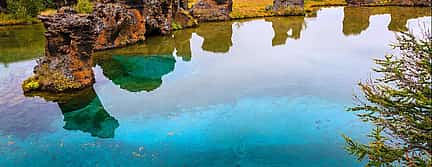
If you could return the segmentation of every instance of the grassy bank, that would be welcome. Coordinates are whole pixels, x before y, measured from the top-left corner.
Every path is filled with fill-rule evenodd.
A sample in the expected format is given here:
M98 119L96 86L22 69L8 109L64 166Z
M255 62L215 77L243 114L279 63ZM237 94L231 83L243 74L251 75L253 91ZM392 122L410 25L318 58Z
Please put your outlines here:
M8 14L0 13L0 26L11 25L19 25L32 24L37 23L39 22L37 18L30 17L17 19L12 16L13 15Z
M234 19L252 18L257 17L264 17L273 16L277 14L268 9L272 8L273 0L234 0L233 5L233 11L230 16ZM341 6L346 5L346 4L345 0L305 0L304 9L306 15L313 15L315 11L317 11L318 7L329 6Z
M261 17L266 17L278 15L277 13L272 12L271 8L274 0L233 0L233 10L231 14L230 14L233 19L239 19ZM346 5L345 0L305 0L304 9L306 15L314 15L317 10L321 7L326 6L341 6ZM39 23L38 19L32 17L21 19L14 19L11 15L5 14L0 14L0 25L9 25L26 24ZM50 14L56 12L51 9L40 13L43 14ZM189 6L192 6L197 0L189 0Z
M17 18L10 14L0 13L0 26L17 25L24 25L40 23L40 20L35 17L29 17ZM47 9L39 13L39 15L51 15L56 13L56 10L54 9Z

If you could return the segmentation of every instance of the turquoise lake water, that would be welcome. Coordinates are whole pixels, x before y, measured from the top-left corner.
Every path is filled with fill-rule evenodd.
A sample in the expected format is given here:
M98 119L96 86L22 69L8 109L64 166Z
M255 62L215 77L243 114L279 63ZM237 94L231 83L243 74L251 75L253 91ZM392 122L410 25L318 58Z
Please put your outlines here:
M44 39L41 25L9 27L0 27L0 166L94 166L231 167L300 167L304 166L319 167L342 167L359 166L363 164L345 152L342 133L366 143L371 126L358 120L354 113L345 112L347 108L355 104L351 96L359 93L357 83L372 76L373 60L393 52L389 45L395 38L396 32L409 30L419 34L421 26L431 26L430 8L403 8L399 7L375 8L338 8L321 9L315 17L300 17L268 18L203 24L197 28L173 32L173 36L151 37L143 43L125 48L99 52L94 56L96 83L93 87L59 100L54 97L40 96L32 97L24 95L21 86L22 81L31 76L37 57L43 55Z

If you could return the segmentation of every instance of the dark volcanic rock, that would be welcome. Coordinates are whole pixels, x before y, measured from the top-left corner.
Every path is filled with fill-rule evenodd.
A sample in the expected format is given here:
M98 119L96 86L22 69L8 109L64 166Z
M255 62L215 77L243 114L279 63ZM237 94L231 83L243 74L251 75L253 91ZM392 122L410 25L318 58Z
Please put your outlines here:
M172 5L172 0L154 1L156 0L142 0L141 3L134 4L135 8L140 9L143 11L143 15L145 16L146 24L147 34L157 34L166 35L171 33L171 28L173 12L171 7Z
M98 24L99 20L92 15L84 15L78 14L70 8L62 8L57 14L50 16L39 16L48 32L44 34L46 38L45 56L38 60L38 65L35 67L33 76L24 82L23 87L25 92L36 90L58 92L81 89L90 86L94 83L94 75L92 69L92 55L99 29Z
M136 43L145 39L146 28L145 27L145 20L140 11L136 9L127 9L127 6L120 4L116 4L110 3L108 4L98 4L95 9L94 16L100 19L102 24L102 28L97 39L95 49L98 50L102 50L112 48L116 48L124 46L128 44L132 44Z
M230 20L230 16L229 15L232 10L232 6L233 2L232 0L200 0L192 7L191 11L192 15L196 18L201 22L210 21L219 21Z
M7 11L7 7L6 0L0 0L0 12L6 12Z
M77 0L55 0L53 1L58 9L59 8L66 6L71 6L76 4L77 2Z
M277 10L284 9L290 7L298 7L303 8L304 4L304 0L274 0L273 3L273 10Z
M304 0L274 0L273 3L273 11L274 11L276 15L303 15L304 13L303 9L304 7Z

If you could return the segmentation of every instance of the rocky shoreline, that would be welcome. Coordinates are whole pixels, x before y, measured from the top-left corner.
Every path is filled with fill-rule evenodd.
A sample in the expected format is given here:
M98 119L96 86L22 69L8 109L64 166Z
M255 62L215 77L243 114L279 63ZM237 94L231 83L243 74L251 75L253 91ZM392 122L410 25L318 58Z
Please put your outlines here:
M103 0L96 4L91 14L80 14L69 7L63 7L56 14L48 16L39 16L46 29L45 38L46 36L45 55L37 61L38 65L34 69L34 75L24 82L22 87L25 92L39 91L60 92L79 90L89 87L94 83L94 76L92 68L92 56L94 51L121 47L139 42L145 40L147 35L168 35L174 30L197 26L199 22L218 21L224 21L231 20L230 14L232 11L232 0L199 0L189 9L187 0L137 0L133 1L127 0ZM274 0L273 5L271 10L277 15L300 15L304 14L304 0ZM346 0L350 6L381 5L387 5L383 1L377 0ZM419 6L430 5L431 0L396 0L388 5L396 3L403 5L410 5Z

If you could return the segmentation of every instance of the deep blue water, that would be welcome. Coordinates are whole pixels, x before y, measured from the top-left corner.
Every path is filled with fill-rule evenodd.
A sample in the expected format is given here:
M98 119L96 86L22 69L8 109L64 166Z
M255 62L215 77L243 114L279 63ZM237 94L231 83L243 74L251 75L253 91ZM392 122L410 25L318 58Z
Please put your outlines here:
M430 26L431 16L424 17L417 8L390 8L376 12L374 8L327 8L318 12L317 18L294 17L258 19L232 22L203 24L198 28L175 32L172 37L150 37L145 43L121 49L100 52L95 55L96 84L92 88L73 96L64 102L55 102L46 97L25 97L20 87L21 82L31 75L37 53L32 60L28 58L25 46L6 45L4 41L16 36L0 35L0 45L4 50L0 55L0 90L0 166L177 166L196 167L200 166L233 167L242 166L253 167L305 166L334 167L363 166L356 159L345 152L341 133L364 142L371 125L360 122L355 114L346 112L347 107L355 105L352 96L359 93L357 83L372 76L373 58L382 58L385 54L393 52L389 45L395 38L395 31L408 29L418 33L420 25L424 23ZM41 37L42 31L37 31L34 38ZM396 13L404 13L403 17Z

